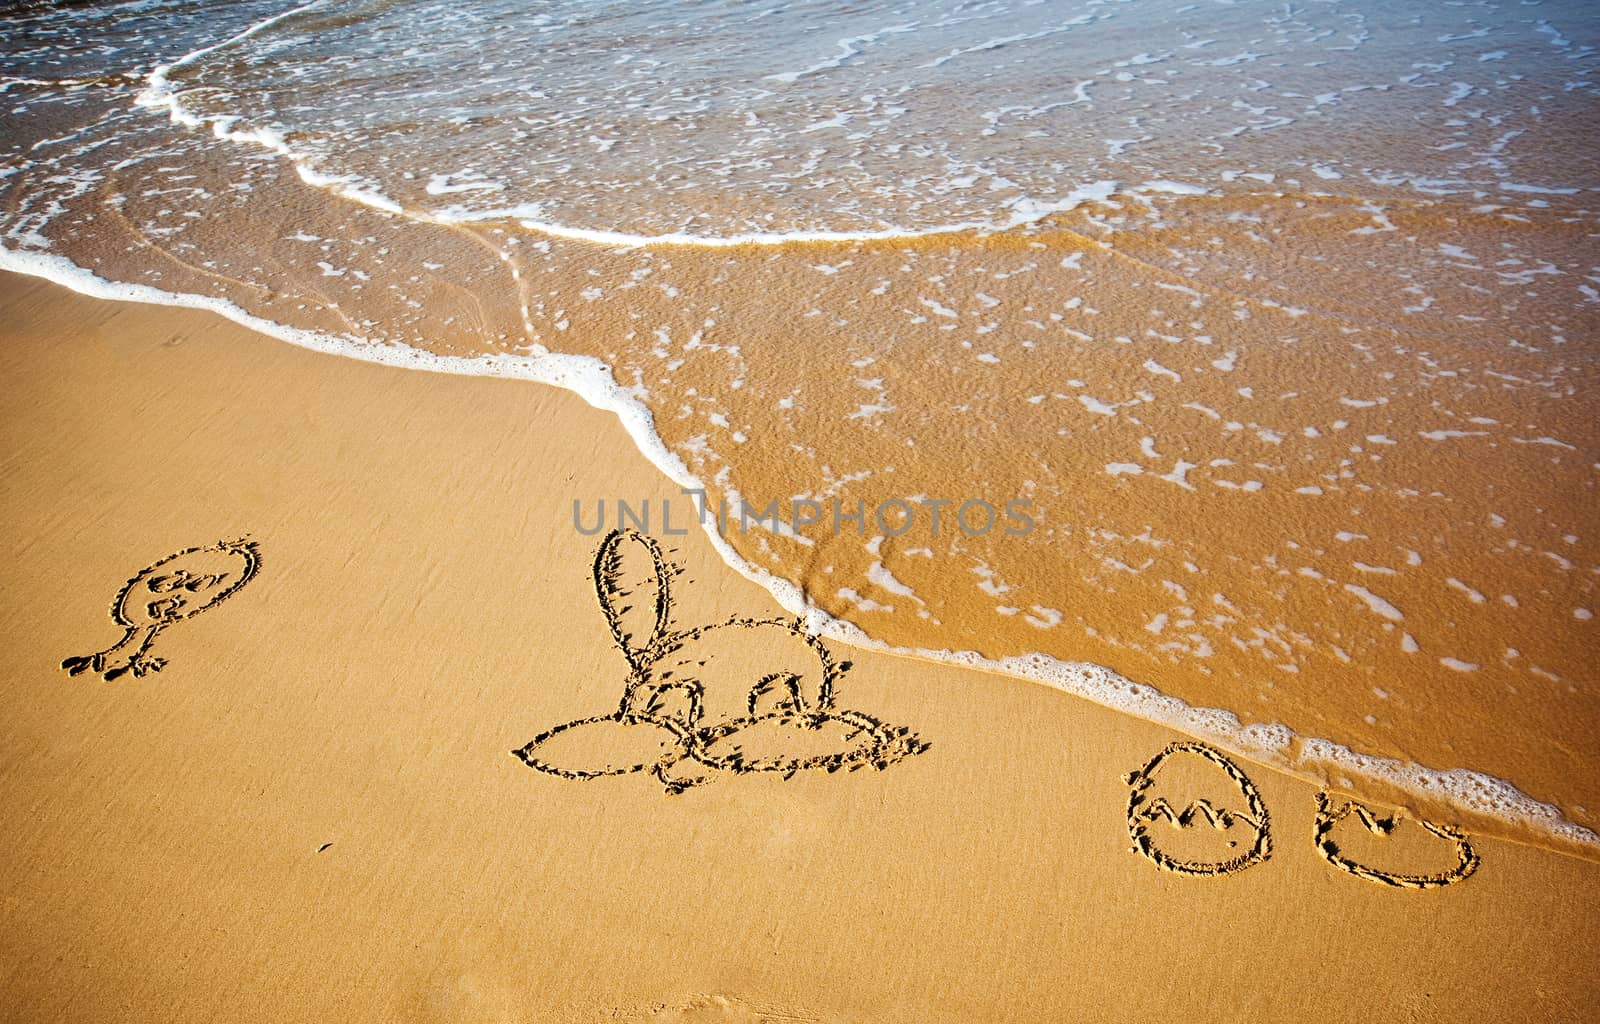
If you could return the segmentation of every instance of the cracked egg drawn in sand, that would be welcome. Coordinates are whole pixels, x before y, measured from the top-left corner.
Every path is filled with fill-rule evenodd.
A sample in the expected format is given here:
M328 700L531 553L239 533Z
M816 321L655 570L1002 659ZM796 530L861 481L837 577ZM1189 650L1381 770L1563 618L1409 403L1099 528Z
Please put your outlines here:
M557 725L512 753L531 768L566 779L587 779L644 772L653 776L672 794L725 774L770 773L787 778L801 771L881 770L928 747L908 730L837 705L836 689L850 663L835 661L828 647L794 620L743 618L684 628L675 623L671 583L683 570L668 561L658 542L642 533L618 530L604 538L592 567L600 611L620 652L621 700L609 712Z
M1314 841L1319 854L1333 866L1362 879L1395 888L1424 889L1443 887L1462 880L1474 873L1480 860L1466 836L1454 827L1407 817L1398 812L1379 814L1358 801L1335 799L1325 792L1318 794Z
M1236 873L1267 859L1271 848L1268 812L1254 784L1232 761L1211 747L1195 742L1177 742L1157 754L1144 767L1123 777L1131 787L1126 819L1134 849L1164 870L1191 876L1210 876Z

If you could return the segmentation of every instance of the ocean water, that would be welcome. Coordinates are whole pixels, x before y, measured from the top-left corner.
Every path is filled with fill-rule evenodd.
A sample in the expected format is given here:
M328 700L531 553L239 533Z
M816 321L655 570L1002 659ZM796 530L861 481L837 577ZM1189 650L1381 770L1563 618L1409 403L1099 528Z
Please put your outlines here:
M1346 2L515 3L505 0L202 4L146 0L120 4L23 3L0 13L0 267L46 275L97 295L210 307L277 337L344 355L449 372L513 375L563 385L620 414L638 446L674 480L732 504L786 510L780 523L710 525L722 554L827 634L1039 679L1359 792L1457 810L1531 840L1591 844L1600 821L1600 701L1596 665L1600 194L1600 19L1585 2L1417 4ZM983 531L951 519L972 500L1026 511Z

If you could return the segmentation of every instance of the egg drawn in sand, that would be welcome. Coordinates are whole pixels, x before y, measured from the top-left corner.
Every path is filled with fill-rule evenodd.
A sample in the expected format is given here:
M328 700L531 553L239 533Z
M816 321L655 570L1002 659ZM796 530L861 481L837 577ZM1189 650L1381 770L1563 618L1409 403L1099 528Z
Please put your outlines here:
M1134 849L1164 870L1191 876L1210 876L1236 873L1267 859L1271 849L1268 812L1254 784L1234 763L1214 749L1198 742L1177 742L1157 754L1144 767L1123 777L1131 788L1126 818Z
M1424 889L1443 887L1466 878L1477 869L1479 858L1465 835L1453 827L1416 819L1416 824L1428 834L1453 844L1454 864L1442 871L1430 873L1406 873L1386 871L1368 866L1353 859L1347 847L1353 845L1348 838L1342 847L1338 839L1347 832L1351 832L1350 839L1361 839L1358 827L1388 843L1404 820L1400 814L1380 815L1359 802L1348 800L1335 802L1325 791L1318 794L1314 840L1319 854L1330 864L1359 878L1397 888ZM1359 823L1337 828L1341 822L1352 817Z

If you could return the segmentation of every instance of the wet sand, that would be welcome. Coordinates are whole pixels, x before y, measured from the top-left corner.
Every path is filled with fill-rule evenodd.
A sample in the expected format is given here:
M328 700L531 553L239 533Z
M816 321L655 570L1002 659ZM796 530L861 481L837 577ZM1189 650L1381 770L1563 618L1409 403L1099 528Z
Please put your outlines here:
M722 773L677 795L648 773L580 781L532 769L511 753L558 724L610 713L630 671L598 605L592 569L599 540L571 529L573 499L676 496L609 416L552 387L388 369L296 350L202 313L91 301L44 283L8 275L0 286L5 379L0 628L9 655L0 720L3 1018L13 1020L405 1020L950 1022L1165 1019L1584 1019L1600 997L1587 954L1599 938L1600 866L1529 846L1469 835L1472 873L1441 888L1383 881L1447 876L1461 865L1461 843L1405 820L1386 838L1343 816L1319 854L1316 786L1244 760L1173 753L1130 816L1128 775L1188 737L1038 685L827 644L851 668L837 682L836 705L909 729L927 746L877 770ZM161 631L148 652L166 663L142 676L67 675L61 660L109 646L122 631L107 609L125 582L165 555L249 535L260 566L229 598ZM700 533L663 544L674 565L673 614L681 626L780 615L768 594L727 569ZM775 651L753 637L730 652L734 675L763 676Z

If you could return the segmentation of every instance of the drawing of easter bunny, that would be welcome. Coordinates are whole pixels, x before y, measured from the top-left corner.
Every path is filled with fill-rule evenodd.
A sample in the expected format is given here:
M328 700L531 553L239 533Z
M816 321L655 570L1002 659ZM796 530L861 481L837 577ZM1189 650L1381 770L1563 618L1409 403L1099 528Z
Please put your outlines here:
M638 532L617 530L605 537L594 560L593 578L602 613L627 664L621 701L613 713L566 723L546 731L513 753L531 768L566 778L585 779L649 771L673 794L709 780L718 773L772 772L786 777L802 770L882 769L928 746L908 731L835 705L835 687L850 663L837 663L821 640L805 632L797 620L735 618L709 625L678 630L672 620L671 580L683 571L669 562L656 541Z

